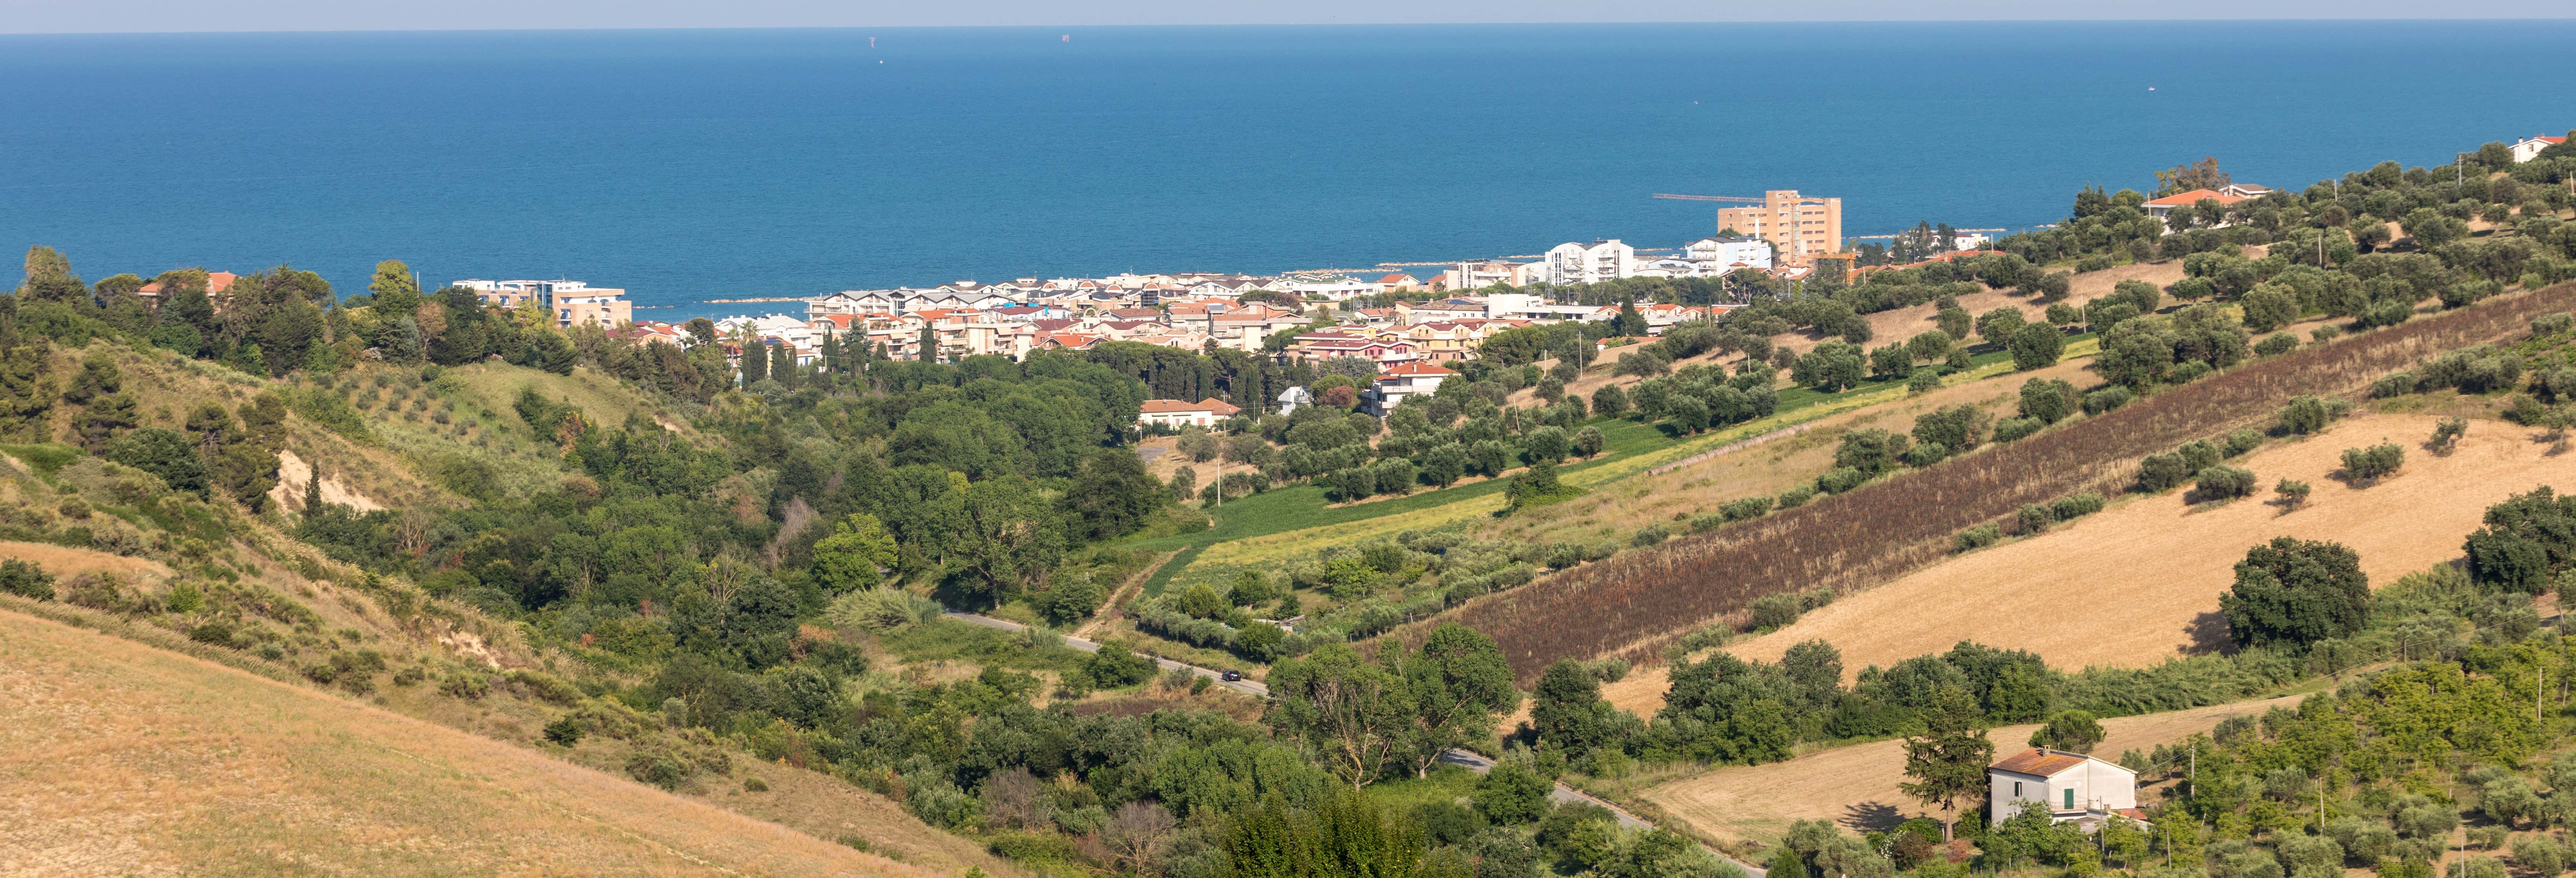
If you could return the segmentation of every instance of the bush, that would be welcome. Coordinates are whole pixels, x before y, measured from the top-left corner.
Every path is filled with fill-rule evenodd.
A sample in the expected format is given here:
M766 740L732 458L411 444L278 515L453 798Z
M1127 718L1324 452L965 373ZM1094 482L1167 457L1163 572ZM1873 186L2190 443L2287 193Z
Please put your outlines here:
M2257 448L2264 440L2264 436L2258 431L2250 429L2238 429L2229 433L2223 438L2222 449L2224 458L2232 458L2241 456Z
M1804 610L1802 603L1796 594L1776 594L1757 598L1752 604L1749 624L1755 630L1775 630L1794 623Z
M1630 547L1641 548L1647 548L1659 545L1670 537L1670 531L1668 527L1659 523L1646 526L1635 533L1630 542Z
M2058 499L2051 504L2051 510L2056 521L2065 521L2102 510L2106 501L2100 494L2089 492L2082 492Z
M2142 460L2136 481L2141 490L2151 493L2164 491L2179 485L2191 477L2195 472L2179 453L2168 453L2149 456Z
M1725 522L1745 521L1762 516L1771 510L1773 502L1771 497L1746 497L1720 505L1719 512Z
M2283 408L2278 418L2278 428L2286 434L2305 435L2321 431L2338 415L2336 407L2326 399L2314 396L2300 396L2295 398Z
M2299 345L2298 338L2285 332L2273 334L2262 339L2252 347L2258 355L2267 357L2275 356L2296 350Z
M53 575L31 562L10 559L0 561L0 591L41 601L53 600L56 596Z
M2213 466L2201 470L2196 477L2195 489L2201 500L2219 500L2250 496L2257 488L2257 478L2250 470L2229 466Z
M1994 426L1992 440L1997 443L2006 443L2025 438L2040 431L2045 425L2038 420L2030 418L2014 418L2000 421Z
M1840 467L1817 478L1816 488L1827 494L1840 494L1858 487L1869 480L1870 474L1854 467Z
M2034 534L2044 531L2055 521L2054 510L2049 506L2038 504L2025 504L2018 511L2016 517L2017 532L2025 535Z
M562 746L569 747L575 746L585 733L585 729L576 717L568 714L558 718L544 726L542 733L545 740Z
M1777 509L1786 510L1798 507L1812 499L1817 491L1813 487L1801 485L1784 490L1779 496L1777 502Z
M2393 443L2384 443L2370 447L2346 449L2342 454L2343 469L2347 479L2364 482L2374 481L2395 473L2403 464L2403 448Z
M2534 337L2544 337L2560 334L2576 328L2576 315L2565 312L2557 312L2534 318L2531 323L2532 333Z
M1700 514L1691 518L1689 522L1689 532L1694 534L1712 532L1731 522L1720 512ZM1569 546L1573 544L1563 544Z
M1995 524L1990 522L1962 530L1956 537L1955 543L1957 551L1965 552L1990 546L1999 541L2001 537L2000 528Z
M2087 394L2083 400L2083 411L2089 415L2100 415L2117 409L2133 401L2134 395L2125 387L2113 386Z

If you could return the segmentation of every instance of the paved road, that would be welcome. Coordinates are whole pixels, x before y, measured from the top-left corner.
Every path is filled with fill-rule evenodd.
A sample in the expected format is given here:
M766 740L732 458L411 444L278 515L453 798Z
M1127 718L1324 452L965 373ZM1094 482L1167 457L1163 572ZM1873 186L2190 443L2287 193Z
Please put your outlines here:
M1609 810L1624 829L1639 830L1653 828L1654 824L1636 816L1615 805L1558 782L1551 793L1551 799L1559 803L1589 803ZM1259 698L1268 698L1266 684L1249 679L1231 682L1224 681L1219 672L1157 657L1156 664L1166 670L1185 670L1210 678L1217 685ZM1440 754L1441 762L1459 765L1477 774L1488 773L1496 764L1491 758L1469 751L1452 749ZM947 611L945 615L976 625L1010 631L1019 631L1029 628L1024 624L977 614ZM1766 878L1766 870L1736 860L1719 851L1709 849L1711 853L1744 869L1751 878ZM1100 645L1087 639L1065 635L1062 640L1069 647L1088 652L1096 652Z

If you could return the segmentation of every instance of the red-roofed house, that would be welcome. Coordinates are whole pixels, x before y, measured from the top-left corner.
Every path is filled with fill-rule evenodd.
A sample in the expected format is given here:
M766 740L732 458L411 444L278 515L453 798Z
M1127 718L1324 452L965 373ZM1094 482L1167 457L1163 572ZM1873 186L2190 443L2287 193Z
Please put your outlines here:
M2210 200L2224 206L2260 197L2273 191L2268 187L2252 184L2232 184L2216 189L2197 189L2146 201L2143 206L2150 217L2163 221L2175 207L2195 205L2204 200ZM2232 223L2222 222L2212 227L2223 227Z
M2510 147L2512 159L2516 164L2531 161L2547 148L2561 144L2568 139L2564 136L2548 136L2544 135L2530 138L2517 142Z
M217 271L207 273L207 292L210 296L222 294L240 277L235 273ZM156 300L164 293L163 284L156 281L144 285L136 290L136 294L148 301Z
M1383 293L1393 293L1401 291L1412 291L1420 289L1420 281L1412 275L1404 273L1391 273L1379 278L1376 282Z
M1195 403L1178 400L1147 400L1142 404L1138 418L1138 425L1172 427L1189 426L1210 427L1221 421L1232 417L1240 411L1238 407L1213 398L1208 398Z
M1384 368L1376 378L1365 396L1370 413L1384 418L1408 397L1432 395L1444 380L1459 373L1442 367L1418 362L1407 362Z
M1990 819L1997 822L2016 814L2027 801L2047 807L2056 822L2076 821L2090 831L2114 813L2137 819L2135 772L2115 764L2081 754L2033 747L2000 759L1989 766L1990 793Z

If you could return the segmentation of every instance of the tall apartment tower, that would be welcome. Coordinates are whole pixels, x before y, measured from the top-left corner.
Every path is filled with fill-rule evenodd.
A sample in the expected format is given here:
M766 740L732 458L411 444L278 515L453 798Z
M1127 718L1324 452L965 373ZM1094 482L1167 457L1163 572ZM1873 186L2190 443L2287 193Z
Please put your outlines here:
M1791 265L1809 265L1816 256L1839 252L1841 240L1841 204L1839 198L1802 197L1797 190L1769 190L1759 206L1722 208L1717 211L1717 224L1721 230L1731 229L1738 233L1762 238L1774 245L1782 262Z

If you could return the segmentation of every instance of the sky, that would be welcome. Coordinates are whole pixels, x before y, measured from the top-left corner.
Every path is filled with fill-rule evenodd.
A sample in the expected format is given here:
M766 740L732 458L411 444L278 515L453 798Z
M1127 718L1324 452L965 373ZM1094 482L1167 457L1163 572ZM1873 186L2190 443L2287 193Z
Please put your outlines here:
M0 33L692 28L1472 23L2013 20L2501 19L2564 18L2571 14L2567 0L2452 0L2438 5L2412 0L1984 0L1972 3L1913 0L1283 0L1095 0L1071 3L1048 0L741 0L437 0L0 0Z

